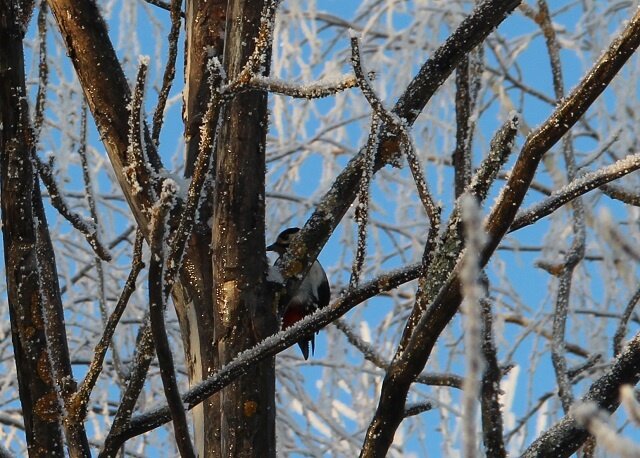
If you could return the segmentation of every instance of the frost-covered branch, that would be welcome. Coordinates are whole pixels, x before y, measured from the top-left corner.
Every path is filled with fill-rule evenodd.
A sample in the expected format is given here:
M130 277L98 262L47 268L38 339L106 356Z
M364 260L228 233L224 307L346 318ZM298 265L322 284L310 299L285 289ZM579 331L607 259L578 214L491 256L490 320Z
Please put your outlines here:
M144 324L140 327L136 341L136 347L133 364L129 376L129 382L123 394L117 411L103 447L99 454L99 458L107 458L115 455L126 439L122 437L122 432L126 430L130 422L138 398L143 388L147 375L148 369L155 353L148 315L144 318Z
M480 202L484 201L492 184L493 184L502 167L507 160L513 149L515 139L518 131L519 119L518 115L513 114L498 130L494 135L490 143L489 152L469 181L468 192L472 195L478 198Z
M146 2L152 5L170 12L172 12L172 4L168 2L166 2L162 0L143 0ZM184 13L180 11L180 16L184 18Z
M625 189L624 187L611 184L606 184L599 187L600 190L606 195L612 199L618 200L626 204L638 207L640 207L640 193Z
M175 75L175 65L177 57L178 41L180 32L181 18L181 8L182 0L171 0L170 11L171 15L171 26L168 38L168 55L165 67L162 86L158 97L158 101L154 112L151 139L157 148L159 144L159 139L165 114L164 112L167 100Z
M433 409L433 405L428 402L423 403L416 403L407 405L404 412L404 416L407 417L418 415L429 410Z
M510 232L517 230L530 225L554 212L554 211L575 198L601 186L604 184L634 172L640 168L640 153L636 153L628 156L598 170L584 174L561 188L553 192L551 196L539 203L518 213L509 229Z
M351 61L359 87L378 118L384 122L386 130L391 134L399 136L401 149L406 154L408 163L413 176L420 199L432 226L440 227L440 208L434 201L428 187L408 129L403 120L394 113L387 110L375 92L363 67L358 38L354 36L351 39ZM372 160L365 154L365 170L363 174L371 175L374 171L369 164ZM378 142L373 142L370 136L365 150L369 152L369 145L373 143L377 148Z
M479 46L473 52L463 58L456 69L455 79L456 83L456 96L455 100L456 118L456 145L452 157L452 163L454 167L454 176L455 198L459 197L464 191L470 182L472 170L472 147L473 137L476 121L473 115L476 108L477 99L480 86L483 67L483 46Z
M355 210L355 219L358 226L358 235L356 248L349 285L351 289L358 286L360 276L365 259L367 243L367 228L369 216L370 202L370 189L373 172L374 157L377 146L380 124L379 118L375 112L372 116L370 129L366 147L365 166L363 167L360 188L358 194L358 204Z
M572 201L572 219L573 241L564 258L562 271L559 276L552 330L553 337L551 349L551 357L555 372L560 396L565 414L573 402L573 396L567 371L566 354L564 343L573 275L575 269L579 262L584 258L586 233L583 202L579 197ZM543 32L550 61L554 91L557 100L561 101L565 95L562 68L560 60L560 48L552 21L548 6L545 0L538 0L538 13L533 17ZM562 138L562 149L566 166L566 173L568 181L574 180L576 175L576 164L571 131Z
M145 87L149 62L149 57L140 59L138 72L129 109L129 113L127 159L127 165L123 172L127 179L132 191L136 194L143 193L147 194L153 203L157 200L157 188L158 183L153 171L148 164L147 153L147 146L144 129L145 127L143 120L143 106ZM152 177L150 181L147 181L147 177Z
M255 46L245 65L234 80L230 82L228 88L224 88L223 91L233 93L247 86L255 76L263 73L263 69L268 67L267 55L269 57L272 44L273 31L275 23L276 13L281 0L267 0L264 5L261 15L261 21L257 36L255 40Z
M213 394L234 381L253 365L280 352L296 343L303 337L322 328L337 319L362 302L383 292L391 290L407 282L416 279L421 270L421 265L412 265L408 267L382 275L373 280L362 285L356 289L347 291L329 307L322 309L300 321L295 325L275 335L269 337L253 348L243 352L213 375L191 389L183 395L183 400L191 409ZM121 443L130 438L151 430L171 420L168 406L163 406L135 416L127 427L121 429L117 434L117 440Z
M594 403L601 409L611 414L618 408L620 402L619 389L624 384L636 385L640 379L640 334L637 334L614 360L607 370L605 374L592 383L587 392L580 400L584 403ZM528 458L548 456L569 457L581 446L588 436L586 428L578 423L574 416L570 413L545 432L525 450L521 458Z
M295 98L316 99L331 96L351 88L357 87L357 79L352 75L347 75L338 79L331 78L310 83L300 84L296 84L275 78L258 75L254 75L243 90L261 90L270 92Z
M36 101L33 125L35 139L39 139L41 130L44 120L44 112L46 104L46 97L48 85L49 68L47 60L47 17L48 9L46 0L40 0L39 9L37 20L39 45L38 85L38 89L36 97Z

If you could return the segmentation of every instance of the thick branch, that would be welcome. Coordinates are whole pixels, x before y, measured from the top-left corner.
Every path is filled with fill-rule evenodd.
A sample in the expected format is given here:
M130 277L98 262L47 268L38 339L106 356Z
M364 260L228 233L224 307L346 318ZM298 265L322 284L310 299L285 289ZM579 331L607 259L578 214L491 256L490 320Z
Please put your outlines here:
M582 399L583 402L593 402L607 412L613 413L620 404L619 389L624 384L636 385L640 379L640 334L637 334L625 349L614 361L606 373L592 384L586 394ZM579 426L572 415L567 415L543 434L523 453L522 458L547 457L551 456L558 457L569 457L582 445L588 436L587 430L583 427Z
M131 99L129 87L110 40L106 25L94 0L83 1L67 0L47 0L57 22L69 55L84 91L86 99L111 162L118 181L140 227L145 231L148 226L148 217L143 210L151 208L154 203L148 188L154 177L144 174L138 177L138 183L145 189L139 194L124 176L125 166L130 165L127 156L129 124L129 113L127 107ZM144 125L142 132L149 164L153 173L161 170L161 162Z

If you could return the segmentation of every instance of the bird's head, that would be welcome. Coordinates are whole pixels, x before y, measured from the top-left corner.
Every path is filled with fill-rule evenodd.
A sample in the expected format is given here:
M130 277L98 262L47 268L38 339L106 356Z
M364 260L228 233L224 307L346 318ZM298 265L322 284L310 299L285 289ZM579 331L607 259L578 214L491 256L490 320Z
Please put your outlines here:
M300 231L301 228L293 227L283 230L278 236L274 243L266 247L266 251L273 251L281 255L286 251L289 246L291 241L295 235Z

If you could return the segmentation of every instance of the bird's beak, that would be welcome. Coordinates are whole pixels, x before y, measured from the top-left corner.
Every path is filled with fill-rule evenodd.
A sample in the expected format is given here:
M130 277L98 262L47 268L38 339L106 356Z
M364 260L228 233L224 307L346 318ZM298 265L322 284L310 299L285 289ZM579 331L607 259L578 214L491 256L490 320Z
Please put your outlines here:
M266 251L275 251L276 244L274 244L276 243L272 244L266 247Z

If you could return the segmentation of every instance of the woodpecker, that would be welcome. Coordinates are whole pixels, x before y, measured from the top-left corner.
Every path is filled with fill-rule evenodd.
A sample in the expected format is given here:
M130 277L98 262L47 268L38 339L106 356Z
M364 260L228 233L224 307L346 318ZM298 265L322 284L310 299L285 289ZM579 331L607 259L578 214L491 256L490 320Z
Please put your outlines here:
M329 304L330 298L330 288L326 273L320 263L316 260L312 266L296 292L292 295L290 300L286 307L282 316L282 329L286 329L293 325L305 317L313 313L319 308L325 307ZM276 252L279 256L274 265L278 265L283 255L288 248L292 239L301 230L295 227L286 229L279 234L275 242L267 247L267 251L271 251ZM313 355L315 348L315 337L313 334L309 337L305 337L298 342L298 344L306 361L309 356L309 343L311 343L311 352Z

